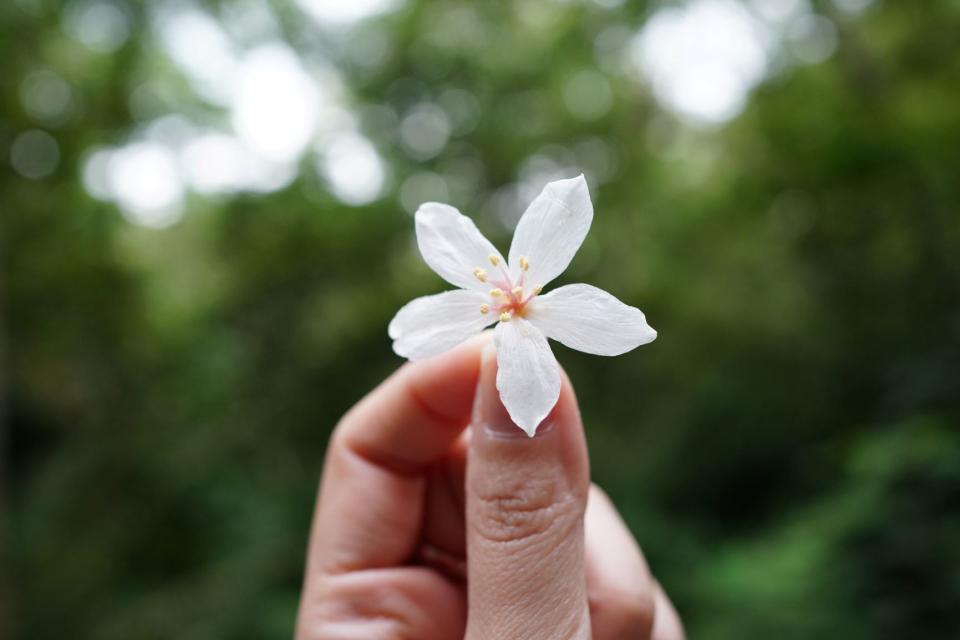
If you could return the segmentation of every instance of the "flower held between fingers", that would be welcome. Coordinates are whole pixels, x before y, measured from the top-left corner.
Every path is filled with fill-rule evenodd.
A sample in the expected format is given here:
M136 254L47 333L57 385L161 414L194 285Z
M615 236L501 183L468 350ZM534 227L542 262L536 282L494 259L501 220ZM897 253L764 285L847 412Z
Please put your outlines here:
M471 220L449 205L425 202L415 214L418 247L426 263L445 280L461 288L412 300L398 311L387 329L396 353L411 360L427 358L449 350L493 323L498 367L496 386L511 419L531 437L555 404L560 392L560 369L546 339L556 340L571 348L597 355L619 355L654 340L657 334L639 309L626 305L607 292L587 284L566 285L543 295L543 287L564 271L583 242L594 216L586 180L581 176L549 183L529 206L517 225L507 259L483 236Z

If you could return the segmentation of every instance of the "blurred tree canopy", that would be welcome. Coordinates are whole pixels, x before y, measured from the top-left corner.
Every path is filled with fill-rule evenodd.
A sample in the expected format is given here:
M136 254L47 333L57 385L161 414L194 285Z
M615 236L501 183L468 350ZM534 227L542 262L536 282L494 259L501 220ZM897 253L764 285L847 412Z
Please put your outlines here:
M955 638L960 621L960 215L960 4L951 0L812 3L810 8L832 25L836 47L816 62L773 64L740 114L726 124L703 126L660 106L649 83L608 63L662 6L644 2L415 2L345 28L317 26L293 2L241 0L198 3L13 0L0 5L2 257L2 481L0 635L13 638L282 638L291 634L314 495L326 439L341 413L399 364L386 335L386 323L405 300L444 288L418 259L408 201L440 193L503 245L533 183L551 171L582 167L590 179L597 213L592 232L566 279L594 283L644 310L661 335L654 344L618 359L597 359L553 346L577 387L587 427L595 478L617 501L682 615L691 638ZM199 96L152 27L156 12L188 5L224 25L239 48L269 37L289 44L310 74L335 69L337 95L386 168L383 190L360 205L338 196L308 150L282 187L206 194L187 189L177 218L153 229L95 191L91 150L153 135L147 125L172 113L214 129L230 120L223 106ZM438 108L448 129L438 145L427 135Z

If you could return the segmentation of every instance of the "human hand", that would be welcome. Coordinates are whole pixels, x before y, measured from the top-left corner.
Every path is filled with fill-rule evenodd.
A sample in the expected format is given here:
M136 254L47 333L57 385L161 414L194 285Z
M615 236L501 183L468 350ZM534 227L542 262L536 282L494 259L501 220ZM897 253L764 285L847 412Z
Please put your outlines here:
M683 640L682 626L671 604L651 574L635 541L608 498L590 482L586 445L576 399L566 375L558 403L532 439L511 423L495 389L496 358L483 336L433 359L404 366L354 407L338 424L328 449L311 536L297 627L297 640L461 640L555 640L563 638Z

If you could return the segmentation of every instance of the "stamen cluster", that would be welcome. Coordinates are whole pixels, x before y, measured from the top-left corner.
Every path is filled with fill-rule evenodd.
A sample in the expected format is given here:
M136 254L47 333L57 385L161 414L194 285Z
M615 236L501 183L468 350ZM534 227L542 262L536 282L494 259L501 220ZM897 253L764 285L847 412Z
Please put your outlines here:
M528 303L542 291L542 285L534 286L529 294L525 296L524 284L526 273L530 267L530 263L526 256L521 256L519 260L521 271L518 283L514 286L509 273L500 264L500 257L494 254L490 254L487 259L493 268L499 268L500 280L489 281L496 286L489 291L493 304L484 303L480 304L480 314L486 314L493 310L498 313L501 322L507 322L515 316L524 317ZM487 283L488 279L487 271L480 267L475 267L472 274L482 283Z

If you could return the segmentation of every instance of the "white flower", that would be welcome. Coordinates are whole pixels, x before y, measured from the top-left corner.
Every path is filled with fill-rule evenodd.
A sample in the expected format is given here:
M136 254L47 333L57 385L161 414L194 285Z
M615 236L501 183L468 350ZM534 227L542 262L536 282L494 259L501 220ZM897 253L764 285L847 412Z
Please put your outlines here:
M415 214L418 247L426 263L442 277L460 289L414 299L399 310L387 328L397 354L415 361L445 352L496 321L494 341L497 352L498 371L496 383L502 401L513 421L531 437L558 400L561 385L559 366L547 342L547 337L586 353L614 356L655 340L657 333L647 323L643 312L588 284L571 284L541 295L542 288L566 269L585 237L592 222L593 208L583 175L549 183L529 206L518 223L506 261L468 218L449 205L425 202Z

